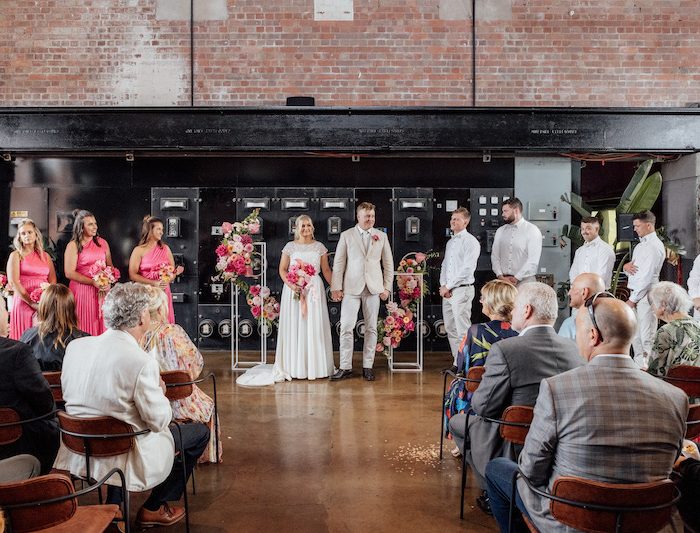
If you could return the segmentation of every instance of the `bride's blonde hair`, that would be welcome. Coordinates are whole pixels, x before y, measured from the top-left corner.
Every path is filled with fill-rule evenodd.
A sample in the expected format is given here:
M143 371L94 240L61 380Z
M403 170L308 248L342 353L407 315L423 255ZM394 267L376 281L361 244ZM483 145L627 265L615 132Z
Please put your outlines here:
M311 224L312 236L313 238L314 227L312 219L308 215L302 214L297 217L295 221L294 232L294 240L296 241L301 238L301 229L303 222L307 222Z

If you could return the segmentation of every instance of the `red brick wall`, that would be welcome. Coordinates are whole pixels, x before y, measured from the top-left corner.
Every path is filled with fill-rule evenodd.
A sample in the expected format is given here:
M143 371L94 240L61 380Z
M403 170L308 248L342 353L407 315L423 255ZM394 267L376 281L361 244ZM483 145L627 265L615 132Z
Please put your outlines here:
M287 95L315 95L317 105L471 105L471 20L440 20L440 0L354 0L354 21L315 22L313 0L229 0L222 20L201 20L195 23L195 105L281 105ZM501 6L496 12L485 9L486 0L477 0L477 106L678 106L700 101L700 10L697 0L573 0L565 3L548 0L488 0ZM156 0L3 0L0 10L0 106L163 105L190 105L189 19L159 20Z

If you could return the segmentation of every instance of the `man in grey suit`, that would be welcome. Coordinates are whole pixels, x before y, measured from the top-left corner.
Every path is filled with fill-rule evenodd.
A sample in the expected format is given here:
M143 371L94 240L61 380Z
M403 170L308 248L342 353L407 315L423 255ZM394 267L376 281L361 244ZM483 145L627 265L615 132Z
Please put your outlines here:
M450 430L458 447L465 453L480 486L485 490L486 486L483 477L487 463L494 457L506 456L516 458L518 450L500 438L498 424L487 421L481 417L500 418L504 410L511 405L535 405L541 380L584 364L574 341L558 336L553 326L558 314L558 306L556 292L546 284L534 282L519 285L513 313L512 327L520 332L519 336L501 340L491 346L485 365L486 369L481 382L471 401L474 414L469 417L468 426L469 437L468 444L464 442L466 414L456 415L450 419ZM476 501L480 508L488 513L488 500L485 493Z
M610 298L593 297L577 315L577 344L589 364L542 381L532 423L519 461L521 473L542 490L551 490L555 480L561 476L573 476L610 483L639 483L667 479L682 444L688 410L688 399L683 391L641 371L630 357L630 346L636 332L637 322L633 312L622 301ZM513 461L501 458L489 462L486 474L492 509L502 531L507 530L511 480L518 467ZM527 514L539 531L568 532L573 530L556 521L550 514L550 501L535 494L519 478L516 502L521 511ZM519 530L528 531L521 522Z

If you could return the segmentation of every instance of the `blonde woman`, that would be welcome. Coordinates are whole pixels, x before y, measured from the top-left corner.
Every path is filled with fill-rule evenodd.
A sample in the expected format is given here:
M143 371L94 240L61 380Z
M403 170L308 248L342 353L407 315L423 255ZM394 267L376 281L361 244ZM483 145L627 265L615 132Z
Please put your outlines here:
M28 218L21 222L13 241L15 250L10 254L7 266L8 279L14 289L14 294L12 310L10 316L10 338L18 340L26 330L32 326L33 318L38 308L38 303L32 300L31 294L45 283L56 284L56 276L53 262L43 248L41 233L34 222Z
M68 287L62 284L48 286L44 291L39 304L37 316L39 325L26 330L20 340L31 347L42 371L61 371L66 348L71 341L89 335L78 328L75 301L73 294Z
M280 306L279 327L275 361L273 369L275 382L294 379L313 379L329 377L334 371L331 333L322 275L329 284L331 279L331 271L326 247L314 239L314 227L311 218L306 215L299 215L296 220L294 233L295 239L284 246L279 266L279 274L284 284ZM313 273L307 275L308 285L302 289L294 271L298 269Z
M199 376L204 366L203 356L180 325L168 323L169 298L164 291L154 286L148 286L151 327L141 340L141 347L157 359L161 371L178 370L187 370L194 380ZM210 430L210 440L208 446L199 459L199 463L216 461L215 442L219 442L218 459L221 460L222 453L221 438L215 439L214 408L214 401L197 386L193 384L193 392L188 398L171 402L174 419L187 419L208 425Z

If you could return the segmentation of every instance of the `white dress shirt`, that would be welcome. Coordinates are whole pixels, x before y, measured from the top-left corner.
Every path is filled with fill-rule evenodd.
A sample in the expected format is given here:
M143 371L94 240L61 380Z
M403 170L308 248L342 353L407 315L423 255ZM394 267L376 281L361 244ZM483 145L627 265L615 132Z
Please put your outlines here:
M700 297L700 254L695 259L691 271L690 271L687 283L689 296L694 299Z
M371 234L370 230L366 230L362 229L359 225L355 225L360 235L360 240L361 240L366 251L368 250L371 236Z
M508 275L514 275L519 281L537 274L542 248L542 235L538 227L522 218L517 223L505 224L497 229L494 240L491 257L493 271L497 276Z
M601 276L607 288L611 286L612 273L615 261L615 253L612 246L598 236L590 242L585 242L584 245L576 250L574 258L569 274L570 281L573 282L577 276L583 273L595 273Z
M631 291L630 300L636 303L646 297L647 293L651 286L658 282L660 273L665 257L665 247L654 230L652 232L641 238L639 244L634 248L632 260L638 269L636 274L628 274L628 287Z
M445 256L441 266L440 279L440 285L446 287L450 290L463 285L471 285L475 282L474 273L480 253L480 244L478 240L465 229L451 236L446 246Z

